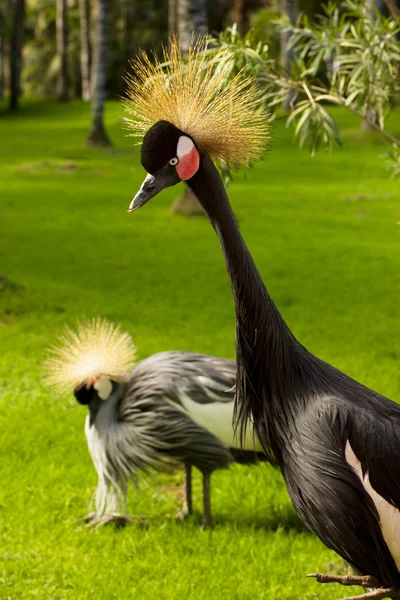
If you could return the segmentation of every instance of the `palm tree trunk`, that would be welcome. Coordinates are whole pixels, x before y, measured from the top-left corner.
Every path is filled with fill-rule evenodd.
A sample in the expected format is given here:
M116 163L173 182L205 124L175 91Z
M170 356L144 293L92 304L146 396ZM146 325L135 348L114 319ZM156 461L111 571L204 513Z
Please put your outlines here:
M134 53L132 41L132 29L134 24L136 0L124 0L122 8L122 21L121 44L121 53L124 63L124 71L129 70L129 62L132 58Z
M248 31L249 27L249 17L246 0L235 0L233 5L232 14L232 21L237 24L238 29L242 35Z
M90 101L90 66L91 62L90 39L90 9L89 0L80 0L80 27L81 49L80 53L81 69L82 99L87 102Z
M208 24L206 0L177 0L177 10L178 28L180 48L183 53L188 51L192 37L196 40L199 36L207 34L208 30ZM185 187L184 193L175 200L172 206L172 212L188 216L204 215L204 211L197 199L189 188ZM170 10L172 2L170 1Z
M187 52L192 38L195 42L201 36L207 35L208 29L207 4L206 0L170 0L169 8L172 11L177 8L177 24L180 47L183 53ZM172 29L173 25L172 15L169 15L171 19L170 26Z
M204 211L201 205L189 187L185 185L185 189L181 195L175 199L171 208L171 211L176 214L180 214L186 216L201 216L205 215Z
M57 38L57 51L60 63L60 69L58 78L57 95L59 101L64 102L69 99L68 88L68 32L67 9L67 0L57 0L56 36Z
M177 22L177 11L176 0L168 0L168 34L170 38L175 34L177 33L176 20Z
M177 0L177 25L179 40L181 51L185 53L189 50L190 38L191 40L192 27L190 21L189 9L191 0Z
M361 128L365 131L377 131L370 121L371 120L375 122L378 126L378 120L375 115L373 111L367 111L367 115L370 120L363 119L361 123ZM376 9L382 12L384 5L383 0L366 0L366 4L372 16L372 17L376 17Z
M286 73L290 74L291 68L291 63L293 60L293 51L288 49L288 42L290 37L290 33L281 31L280 38L280 62ZM295 0L281 0L281 18L294 24L296 19L295 12ZM282 105L283 110L289 110L291 102L293 98L293 93L289 92L283 102Z
M384 0L385 3L388 9L393 20L399 19L400 15L400 9L397 5L395 1L396 0Z
M4 38L1 32L0 35L0 99L3 98L4 92Z
M189 7L189 18L190 26L195 38L202 36L207 35L208 31L207 5L206 0L190 0Z
M16 111L18 108L18 102L21 91L22 50L24 34L25 12L25 0L11 0L11 33L9 57L10 85L10 102L9 106L11 111Z
M104 128L103 120L106 91L107 65L108 30L109 20L109 0L98 0L96 20L96 29L94 55L93 73L92 74L94 83L92 90L92 127L87 140L87 144L93 146L105 146L112 145Z

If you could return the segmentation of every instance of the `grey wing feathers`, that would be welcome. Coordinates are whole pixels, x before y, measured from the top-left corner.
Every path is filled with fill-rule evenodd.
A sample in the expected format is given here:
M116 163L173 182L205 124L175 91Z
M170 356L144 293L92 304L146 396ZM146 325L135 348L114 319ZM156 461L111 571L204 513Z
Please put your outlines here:
M166 469L164 458L190 463L205 472L227 467L234 459L228 449L212 434L194 422L185 412L179 399L181 393L186 393L196 402L233 401L233 391L227 391L228 386L232 387L235 376L234 362L192 353L180 352L167 352L154 355L138 364L132 372L119 408L119 440L124 446L124 460L132 463L136 462L135 468L146 470L150 467L158 469Z
M134 386L136 393L148 395L151 390L155 395L159 394L169 398L173 402L180 404L180 396L186 393L192 400L202 404L217 402L232 402L234 398L236 374L235 361L196 353L171 351L155 354L140 362L132 371L129 385Z

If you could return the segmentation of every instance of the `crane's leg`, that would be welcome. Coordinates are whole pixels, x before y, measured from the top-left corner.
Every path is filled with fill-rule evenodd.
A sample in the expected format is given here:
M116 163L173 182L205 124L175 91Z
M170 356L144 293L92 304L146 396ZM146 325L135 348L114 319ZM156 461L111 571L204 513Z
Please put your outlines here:
M381 600L385 599L400 600L400 589L393 588L388 585L387 582L380 582L373 577L369 576L361 576L353 575L339 576L314 573L307 576L309 577L313 577L320 583L330 583L332 582L339 583L346 586L358 585L369 589L369 591L363 594L341 599L344 600Z
M202 529L206 529L212 526L211 505L211 484L210 486L211 474L209 473L203 473L203 522Z
M183 519L187 517L188 515L192 514L192 468L190 464L184 464L184 500L182 510L177 514L177 518Z
M127 486L126 482L120 482L118 489L113 485L106 483L104 488L105 494L101 486L96 504L98 508L98 513L90 513L85 519L91 529L96 530L105 525L112 523L118 527L123 527L128 524L148 518L146 515L127 515Z
M86 515L80 518L79 520L83 521L90 526L94 524L98 519L100 515L104 514L106 507L108 497L110 493L109 485L106 480L101 470L98 470L98 482L96 490L94 495L91 500L90 505L90 509L95 509L90 512Z

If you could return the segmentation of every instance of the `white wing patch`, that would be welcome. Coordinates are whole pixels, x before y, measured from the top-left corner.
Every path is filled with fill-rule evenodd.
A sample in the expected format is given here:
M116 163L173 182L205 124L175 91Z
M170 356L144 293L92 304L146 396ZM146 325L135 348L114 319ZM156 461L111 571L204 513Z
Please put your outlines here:
M241 449L239 436L235 436L232 423L234 402L213 402L205 404L201 404L193 400L186 394L181 394L180 399L184 408L193 421L207 430L220 440L226 447ZM252 451L263 452L261 445L257 437L247 430L243 445L243 449Z
M398 569L400 570L400 511L389 503L374 490L370 482L368 472L363 475L361 464L350 445L349 441L347 441L345 452L346 461L354 470L363 484L365 490L373 501L380 517L380 524L383 536L387 546L395 562Z

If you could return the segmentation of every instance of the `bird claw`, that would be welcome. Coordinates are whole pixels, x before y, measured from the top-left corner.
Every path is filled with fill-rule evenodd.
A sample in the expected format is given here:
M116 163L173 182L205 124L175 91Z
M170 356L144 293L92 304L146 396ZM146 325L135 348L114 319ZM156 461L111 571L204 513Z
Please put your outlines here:
M344 575L346 576L332 575L323 574L317 573L312 574L308 574L307 577L311 577L316 579L320 583L330 583L334 582L349 586L356 585L367 587L374 587L372 588L382 587L380 582L374 578L370 576Z
M77 520L82 521L88 524L97 519L97 515L98 516L96 512L91 512Z
M132 522L132 518L127 516L116 513L112 513L108 514L105 514L92 521L89 525L94 531L98 530L101 526L107 525L111 523L115 524L115 526L120 527L125 527L127 524Z
M387 599L396 600L400 599L400 590L393 588L384 588L380 587L372 590L363 594L355 596L343 598L342 600L380 600Z
M113 523L116 527L120 528L125 526L136 521L139 526L144 527L148 527L148 523L143 522L142 520L150 518L145 515L133 515L129 516L116 513L108 513L101 515L93 512L89 514L81 519L86 522L88 528L89 528L93 531L97 531L101 527Z
M366 588L372 588L372 590L360 595L344 598L341 600L381 600L385 599L400 600L400 589L389 587L386 582L381 582L370 576L354 576L352 575L340 576L315 573L306 576L314 578L320 583L330 583L335 582L347 586L357 585Z

